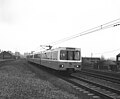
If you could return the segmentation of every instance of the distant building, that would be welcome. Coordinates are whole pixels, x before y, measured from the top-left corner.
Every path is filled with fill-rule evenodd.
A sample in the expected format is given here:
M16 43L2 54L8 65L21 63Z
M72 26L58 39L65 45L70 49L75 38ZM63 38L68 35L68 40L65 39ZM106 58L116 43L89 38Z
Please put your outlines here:
M11 59L15 58L15 56L7 51L4 51L0 53L0 59Z
M82 62L84 63L85 62L94 63L98 63L100 60L100 58L96 57L82 57Z
M120 61L120 52L117 56L116 54L116 61Z
M15 55L16 59L20 59L20 55L21 57L20 52L15 52Z
M82 57L82 62L83 68L94 68L94 64L95 66L98 62L99 64L100 58L96 57Z
M31 53L24 53L24 58L25 58Z
M118 70L120 71L120 52L117 56L116 54L116 61Z
M15 56L20 56L20 52L15 52Z

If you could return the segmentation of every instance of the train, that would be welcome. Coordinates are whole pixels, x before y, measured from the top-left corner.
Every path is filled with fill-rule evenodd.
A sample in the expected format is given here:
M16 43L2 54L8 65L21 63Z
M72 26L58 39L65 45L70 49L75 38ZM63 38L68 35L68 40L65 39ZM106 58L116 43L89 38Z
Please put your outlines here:
M68 73L72 73L78 71L80 71L82 67L81 49L80 48L64 47L58 47L60 48L51 49L39 52L40 53L35 53L27 56L27 58L28 62L35 63L35 64L39 64L39 66L45 66L45 67L53 69L59 71L64 71Z

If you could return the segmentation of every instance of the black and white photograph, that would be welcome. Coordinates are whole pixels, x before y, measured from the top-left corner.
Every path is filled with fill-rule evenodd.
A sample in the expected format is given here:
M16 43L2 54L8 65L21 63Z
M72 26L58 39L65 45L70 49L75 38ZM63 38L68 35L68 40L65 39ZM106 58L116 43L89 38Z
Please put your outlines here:
M120 1L118 0L0 0L0 99L120 99L120 48L119 44L120 40Z

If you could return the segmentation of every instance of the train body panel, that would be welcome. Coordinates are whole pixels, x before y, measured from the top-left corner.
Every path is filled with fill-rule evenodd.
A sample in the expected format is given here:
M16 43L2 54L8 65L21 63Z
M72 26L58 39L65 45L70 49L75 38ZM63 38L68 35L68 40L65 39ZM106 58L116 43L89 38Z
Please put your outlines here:
M45 66L49 68L51 68L57 70L58 70L58 61L50 60L42 59L41 61L41 65Z
M47 51L42 52L38 54L34 54L33 57L29 57L28 60L28 61L38 64L42 65L46 67L61 71L64 71L69 70L69 69L74 71L81 70L81 50L78 48L69 48L63 47L65 48L60 48L54 49Z

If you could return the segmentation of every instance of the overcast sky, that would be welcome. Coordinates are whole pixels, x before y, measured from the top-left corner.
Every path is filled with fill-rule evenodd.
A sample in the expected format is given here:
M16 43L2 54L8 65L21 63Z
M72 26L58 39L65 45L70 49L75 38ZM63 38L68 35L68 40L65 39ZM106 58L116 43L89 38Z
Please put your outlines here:
M120 18L120 0L0 0L0 49L3 50L9 50L14 52L17 51L21 52L21 53L33 51L39 51L41 45L47 44L73 35L103 24L116 19ZM102 55L102 54L106 57L115 57L116 54L120 53L120 45L119 47L120 37L120 26L112 28L111 28L95 32L94 33L83 36L55 45L54 47L60 47L65 46L81 48L82 54L82 56L91 56L91 53L93 53L93 57L98 57ZM117 50L115 51L112 50Z

